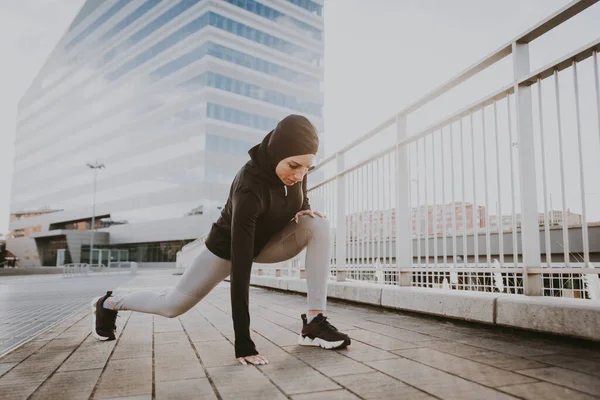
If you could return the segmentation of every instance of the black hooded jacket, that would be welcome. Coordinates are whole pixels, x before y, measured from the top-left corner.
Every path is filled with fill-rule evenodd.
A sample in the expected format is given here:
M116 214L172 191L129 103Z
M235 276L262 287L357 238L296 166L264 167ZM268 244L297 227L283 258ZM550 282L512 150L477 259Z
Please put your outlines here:
M292 115L283 119L274 130L269 133L260 144L252 148L249 152L251 159L240 169L232 183L227 201L219 219L213 225L206 241L207 249L219 257L232 261L230 280L233 324L235 333L235 348L236 358L258 354L254 344L250 337L249 288L252 263L273 235L283 229L293 218L298 211L311 209L307 195L307 175L300 184L287 187L275 173L275 168L280 161L288 157L306 154L316 154L318 147L318 137L314 126L304 117Z

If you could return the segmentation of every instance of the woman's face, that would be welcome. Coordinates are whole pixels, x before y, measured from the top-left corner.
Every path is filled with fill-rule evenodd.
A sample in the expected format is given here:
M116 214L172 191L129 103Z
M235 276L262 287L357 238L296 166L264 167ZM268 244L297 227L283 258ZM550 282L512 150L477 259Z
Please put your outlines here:
M302 155L289 157L280 161L276 168L276 173L277 175L285 185L290 186L302 181L309 168L310 168L315 158L315 154L306 154Z

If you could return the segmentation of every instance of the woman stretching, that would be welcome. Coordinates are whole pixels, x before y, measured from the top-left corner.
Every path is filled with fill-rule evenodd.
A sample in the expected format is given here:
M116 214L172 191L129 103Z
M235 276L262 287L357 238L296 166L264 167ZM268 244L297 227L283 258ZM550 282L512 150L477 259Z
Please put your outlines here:
M229 276L233 324L235 335L235 355L241 364L267 364L267 359L259 354L250 335L249 292L252 263L278 263L292 258L306 248L307 295L308 305L307 313L302 315L303 327L298 343L302 345L317 346L327 349L338 349L350 345L350 338L329 323L323 313L326 309L327 287L329 276L330 236L328 221L320 213L311 210L307 193L307 173L313 162L319 146L319 140L314 126L304 116L290 115L282 120L261 142L249 151L250 159L238 172L232 183L227 201L219 219L213 224L206 241L206 247L186 270L177 286L165 293L140 291L124 295L112 295L111 291L93 301L93 335L100 340L115 340L117 311L129 310L174 318L188 311L210 292L215 286Z

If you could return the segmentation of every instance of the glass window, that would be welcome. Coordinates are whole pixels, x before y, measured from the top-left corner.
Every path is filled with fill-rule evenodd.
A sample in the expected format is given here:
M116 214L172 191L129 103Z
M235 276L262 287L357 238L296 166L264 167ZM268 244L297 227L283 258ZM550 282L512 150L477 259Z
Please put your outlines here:
M98 6L102 5L102 2L96 1L86 1L80 11L76 16L70 26L68 30L70 32L91 14Z
M276 126L277 120L251 114L238 110L223 106L209 103L207 107L208 113L208 117L210 118L243 125L256 129L263 130L269 130Z
M130 46L140 41L145 38L153 32L166 24L196 4L200 2L200 0L182 0L176 5L165 12L158 17L133 35L130 40Z
M90 34L125 6L130 3L128 0L120 0L110 8L103 14L99 17L91 24L81 32L74 38L65 46L68 49L70 49Z
M289 23L300 30L307 32L315 39L322 40L323 35L321 29L312 26L296 19L287 16L279 11L253 0L242 1L238 0L224 0L229 3L276 22L285 21L289 27Z
M109 39L113 37L113 36L127 27L133 22L142 16L158 4L160 3L160 0L148 0L116 25L103 35L100 40L104 41Z

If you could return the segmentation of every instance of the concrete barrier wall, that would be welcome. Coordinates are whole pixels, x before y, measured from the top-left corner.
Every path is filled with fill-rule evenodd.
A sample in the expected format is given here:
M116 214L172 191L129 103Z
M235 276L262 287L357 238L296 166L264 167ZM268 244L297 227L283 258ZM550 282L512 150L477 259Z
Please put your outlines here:
M541 297L462 291L378 285L368 283L340 282L330 281L328 288L328 297L389 308L489 324L498 325L591 340L600 341L600 302L580 299ZM271 288L302 293L307 293L306 281L294 278L262 276L252 276L251 281L252 286Z

